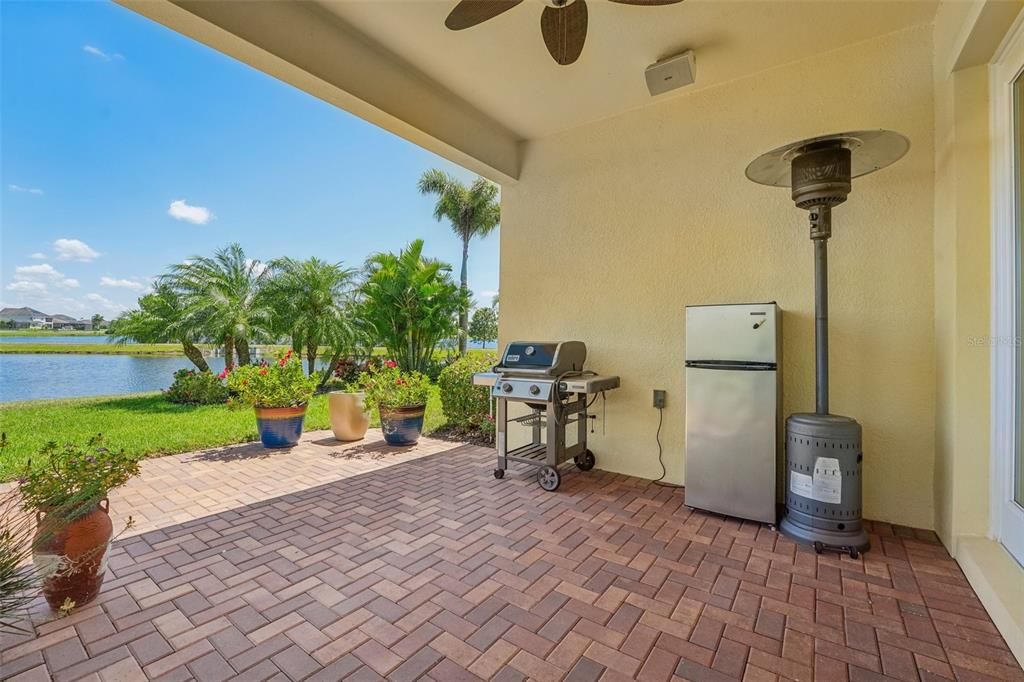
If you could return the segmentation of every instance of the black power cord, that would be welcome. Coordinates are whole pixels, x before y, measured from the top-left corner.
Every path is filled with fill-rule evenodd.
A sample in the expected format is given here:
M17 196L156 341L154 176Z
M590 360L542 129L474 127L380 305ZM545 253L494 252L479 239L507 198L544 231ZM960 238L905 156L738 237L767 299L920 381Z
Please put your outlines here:
M663 424L663 416L664 408L659 406L659 420L656 432L656 440L658 448L658 461L662 471L661 476L652 482L658 486L677 489L685 486L668 483L664 483L663 481L667 475L667 470L663 461L663 447L660 438L660 434Z

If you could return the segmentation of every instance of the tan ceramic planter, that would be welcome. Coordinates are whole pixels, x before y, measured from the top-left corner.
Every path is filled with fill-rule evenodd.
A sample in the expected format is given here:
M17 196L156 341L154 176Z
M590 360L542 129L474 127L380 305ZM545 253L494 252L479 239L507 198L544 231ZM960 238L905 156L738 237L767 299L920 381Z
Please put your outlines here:
M328 398L329 416L332 430L337 440L348 441L361 440L365 435L370 421L363 393L350 393L337 391L329 393Z

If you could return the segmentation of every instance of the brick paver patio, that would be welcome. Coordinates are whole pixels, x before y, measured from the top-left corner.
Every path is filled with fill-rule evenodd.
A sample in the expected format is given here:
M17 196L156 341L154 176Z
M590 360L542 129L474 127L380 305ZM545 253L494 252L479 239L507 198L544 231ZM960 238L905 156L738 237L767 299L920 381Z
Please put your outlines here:
M372 433L365 443L340 445L318 431L292 452L268 453L253 445L146 461L142 475L111 501L118 514L132 513L137 525L116 543L101 599L57 621L38 613L37 634L0 638L1 677L22 680L297 680L426 679L565 680L987 679L1024 680L1022 673L955 563L931 533L873 523L873 549L858 560L814 553L756 524L743 523L685 509L681 491L606 472L568 473L558 494L544 493L525 470L515 468L503 482L492 479L493 455L488 449L427 439L413 449L389 449Z

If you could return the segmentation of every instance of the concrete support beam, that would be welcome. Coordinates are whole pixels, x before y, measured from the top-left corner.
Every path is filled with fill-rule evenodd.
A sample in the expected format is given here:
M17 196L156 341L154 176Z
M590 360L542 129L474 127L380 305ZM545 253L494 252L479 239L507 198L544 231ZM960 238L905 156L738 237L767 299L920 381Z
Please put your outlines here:
M415 68L315 3L283 0L206 2L194 0L117 0L121 5L237 59L497 182L515 180L520 172L520 138Z
M1024 7L1024 0L970 0L966 9L967 15L956 38L952 53L953 61L947 65L947 73L953 72L989 63L1014 20Z

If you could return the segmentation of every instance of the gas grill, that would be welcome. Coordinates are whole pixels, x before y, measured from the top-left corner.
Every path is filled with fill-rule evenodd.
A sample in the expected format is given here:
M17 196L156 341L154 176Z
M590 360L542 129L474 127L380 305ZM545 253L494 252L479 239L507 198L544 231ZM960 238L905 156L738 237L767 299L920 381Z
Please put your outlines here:
M497 466L494 472L495 478L502 479L510 461L538 467L538 482L544 490L555 491L562 479L557 467L572 458L579 470L588 471L595 466L595 457L587 447L587 425L589 418L588 409L597 395L618 387L620 383L618 376L600 376L584 369L587 352L585 344L579 341L556 342L513 342L506 346L501 361L491 372L474 374L474 384L489 386L496 405L496 432ZM531 437L527 444L508 450L508 428L511 423L530 429ZM523 403L530 411L525 415L509 418L508 407L509 402ZM566 430L574 424L576 429L576 443L567 446Z

